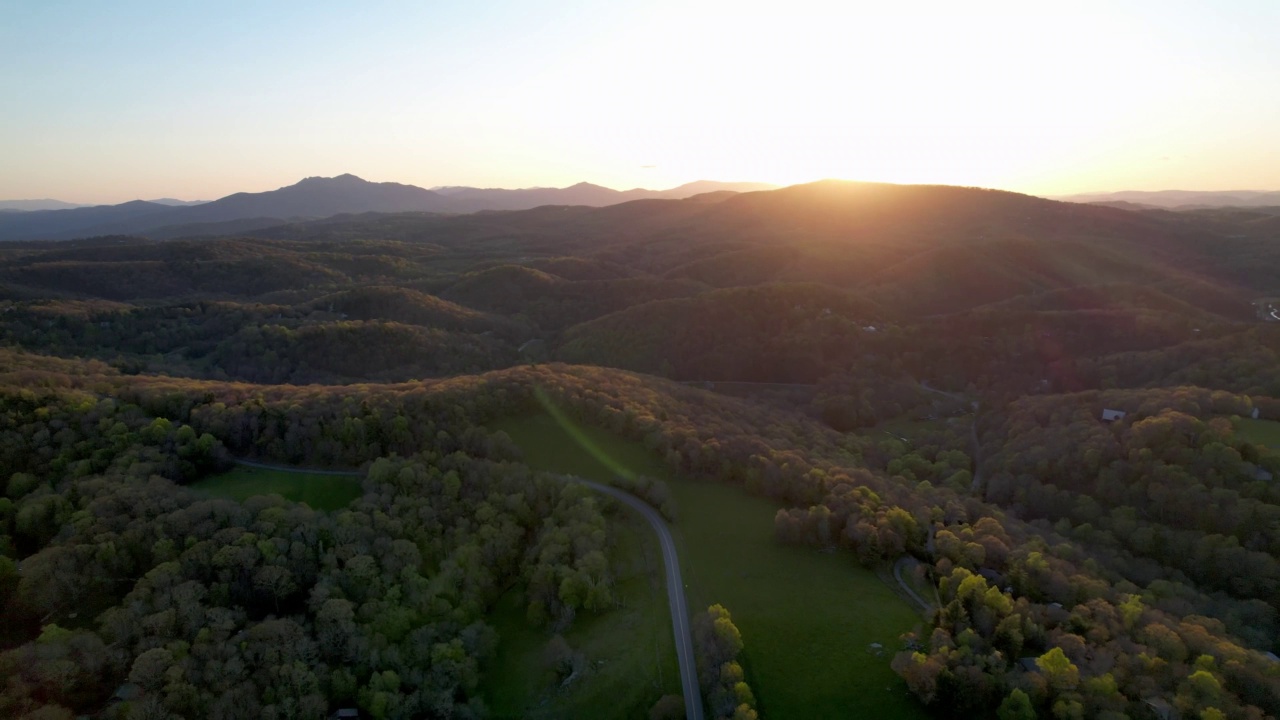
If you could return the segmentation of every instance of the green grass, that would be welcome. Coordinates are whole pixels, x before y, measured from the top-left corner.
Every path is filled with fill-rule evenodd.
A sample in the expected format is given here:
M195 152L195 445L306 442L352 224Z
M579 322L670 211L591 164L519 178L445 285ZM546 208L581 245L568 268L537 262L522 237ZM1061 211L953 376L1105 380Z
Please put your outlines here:
M871 572L856 565L848 554L780 546L773 538L773 519L777 506L730 486L670 479L662 466L643 447L594 428L581 429L614 462L639 473L668 478L680 514L675 529L691 609L696 611L718 601L729 609L745 640L744 665L763 715L772 719L832 717L923 718L927 714L888 666L899 634L920 624L920 617ZM606 479L611 476L605 465L585 452L547 415L505 420L494 427L506 431L524 450L527 462L535 468ZM868 649L874 641L883 644L886 652L879 657Z
M1236 424L1236 434L1242 439L1255 445L1261 445L1273 450L1280 450L1280 422L1268 420L1260 420L1249 418L1240 418Z
M289 500L305 503L317 510L331 511L343 508L363 494L359 477L323 475L269 470L239 465L231 471L206 478L192 485L196 489L214 496L242 501L252 496L277 494Z
M651 527L637 514L620 506L610 519L610 529L614 542L609 559L616 578L615 593L619 606L601 615L582 613L564 636L570 646L584 654L591 669L567 688L557 689L542 657L551 634L527 623L518 588L507 593L489 618L501 636L497 654L485 671L482 693L494 718L643 718L661 695L681 693L660 551ZM579 449L548 415L497 422L492 429L507 431L524 449L526 463L533 469L570 474L606 481L613 475L604 465Z
M661 695L681 693L658 544L646 522L633 512L621 511L611 521L611 532L617 540L609 558L616 577L615 596L621 605L603 614L581 613L563 638L586 658L587 670L564 689L558 686L543 657L551 636L546 629L530 627L525 617L525 608L519 588L508 592L488 618L501 637L496 656L486 668L481 691L493 718L643 718Z

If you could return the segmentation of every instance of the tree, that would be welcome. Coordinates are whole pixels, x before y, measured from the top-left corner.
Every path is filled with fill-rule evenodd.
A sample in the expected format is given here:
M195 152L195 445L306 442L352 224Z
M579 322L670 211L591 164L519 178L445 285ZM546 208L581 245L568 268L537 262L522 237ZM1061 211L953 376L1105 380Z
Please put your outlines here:
M1015 688L1002 702L997 711L997 717L1001 720L1036 720L1036 713L1028 695L1020 689Z
M649 709L649 720L683 720L685 716L685 703L682 695L664 695Z
M1045 676L1051 686L1059 690L1069 690L1075 688L1079 681L1079 672L1077 667L1073 664L1060 647L1054 647L1036 659L1036 665Z
M155 690L162 684L166 671L175 664L173 654L166 648L153 648L142 653L135 659L129 675L129 681L138 685L147 690Z

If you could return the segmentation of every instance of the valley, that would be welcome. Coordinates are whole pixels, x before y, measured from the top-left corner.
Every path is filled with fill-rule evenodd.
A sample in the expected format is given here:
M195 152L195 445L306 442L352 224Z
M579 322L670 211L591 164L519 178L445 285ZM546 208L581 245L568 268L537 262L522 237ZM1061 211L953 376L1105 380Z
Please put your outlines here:
M382 211L262 225L203 225L189 235L122 235L0 243L0 601L10 622L0 637L1 714L18 718L44 707L117 719L158 708L180 717L321 716L349 706L370 717L683 717L686 699L712 717L988 717L1025 697L1039 717L1143 717L1157 700L1191 717L1263 718L1280 711L1280 579L1279 328L1258 314L1280 276L1280 237L1253 216L1074 204L984 189L827 181L778 189L460 214ZM634 496L665 518L678 553L688 611L672 619L659 540L638 513L568 478L604 483ZM672 630L689 626L699 695L684 699ZM898 583L925 599L923 612Z

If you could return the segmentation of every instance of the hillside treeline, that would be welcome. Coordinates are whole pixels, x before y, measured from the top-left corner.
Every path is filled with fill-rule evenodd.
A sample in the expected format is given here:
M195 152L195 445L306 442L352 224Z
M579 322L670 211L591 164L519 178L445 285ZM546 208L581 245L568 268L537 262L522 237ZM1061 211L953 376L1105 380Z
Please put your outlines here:
M530 622L563 630L579 612L603 612L612 606L611 575L605 551L610 535L598 501L586 488L548 476L532 476L499 441L488 459L477 446L469 455L445 438L420 439L413 457L385 457L367 466L363 498L331 515L281 500L260 498L244 504L206 497L181 486L228 462L224 441L110 395L64 387L66 376L31 372L0 385L5 409L0 428L0 600L6 618L0 662L0 713L7 717L59 717L102 712L104 717L315 717L339 707L359 707L371 717L483 717L485 708L476 693L482 667L499 640L483 615L513 583L521 583ZM154 409L166 401L140 393Z
M109 238L0 247L0 715L7 717L311 717L354 706L369 717L483 717L478 687L499 638L484 619L500 594L515 590L529 621L554 633L613 607L610 508L577 487L529 471L509 437L486 429L494 421L537 411L539 392L571 418L643 444L673 475L729 484L776 502L775 538L882 567L908 554L920 560L941 604L892 662L911 690L936 715L958 717L1259 718L1280 716L1280 665L1263 653L1280 650L1280 463L1274 449L1242 440L1240 418L1280 419L1280 325L1268 321L1280 256L1266 229L1222 217L1123 212L974 189L822 183L773 193L465 216L377 215L288 224L248 238ZM227 467L232 458L361 470L363 497L332 514L277 500L215 501L184 486ZM800 384L813 395L789 405L729 398L669 380ZM750 706L732 669L702 678L716 715ZM729 640L708 656L734 665ZM1104 424L1104 408L1128 414Z

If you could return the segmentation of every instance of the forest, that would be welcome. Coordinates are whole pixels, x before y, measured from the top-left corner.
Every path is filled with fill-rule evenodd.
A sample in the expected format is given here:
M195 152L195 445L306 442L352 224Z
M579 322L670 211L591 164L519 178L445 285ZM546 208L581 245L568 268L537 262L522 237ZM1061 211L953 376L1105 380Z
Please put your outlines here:
M483 718L495 716L486 689L504 642L494 610L511 603L546 652L544 699L571 693L593 662L564 638L600 618L624 612L622 507L559 473L535 469L500 423L548 411L643 448L662 473L613 481L658 508L678 531L682 517L717 509L676 504L665 482L714 484L773 504L769 542L875 570L895 589L894 571L906 562L925 601L917 626L870 660L892 668L921 717L1260 719L1280 715L1280 329L1253 303L1280 295L1280 239L1219 213L1121 210L977 189L826 182L766 192L464 215L374 214L172 240L122 236L0 244L0 700L0 716L19 718L322 718L348 707L369 718ZM774 716L753 656L752 614L714 599L691 609L701 699L709 717ZM354 473L358 499L331 511L268 493L236 502L201 489L242 461ZM682 717L684 703L665 688L645 685L635 706L611 708L616 717Z

